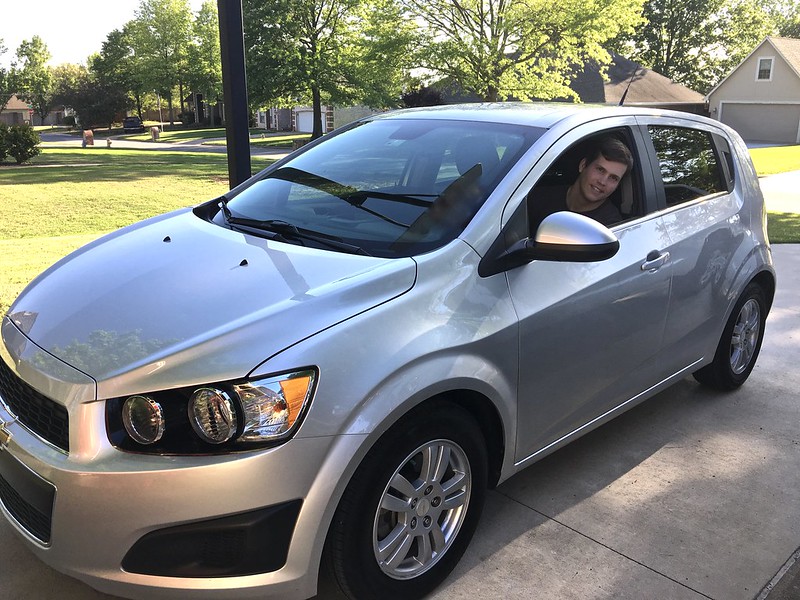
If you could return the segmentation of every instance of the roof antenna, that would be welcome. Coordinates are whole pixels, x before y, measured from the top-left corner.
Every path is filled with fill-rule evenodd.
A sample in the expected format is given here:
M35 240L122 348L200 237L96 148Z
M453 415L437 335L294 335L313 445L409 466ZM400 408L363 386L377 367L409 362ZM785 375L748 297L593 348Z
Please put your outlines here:
M624 92L623 93L620 99L618 106L623 106L625 100L629 90L640 67L637 65L633 72Z

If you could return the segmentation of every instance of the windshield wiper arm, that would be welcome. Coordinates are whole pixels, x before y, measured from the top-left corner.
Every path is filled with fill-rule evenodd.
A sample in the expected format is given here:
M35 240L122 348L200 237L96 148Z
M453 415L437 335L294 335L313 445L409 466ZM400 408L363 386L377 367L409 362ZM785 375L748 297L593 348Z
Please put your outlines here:
M336 238L332 238L309 230L301 229L286 221L274 219L261 220L246 218L232 216L226 217L229 224L242 226L274 233L278 241L285 241L289 238L313 241L335 249L355 254L370 256L363 248Z

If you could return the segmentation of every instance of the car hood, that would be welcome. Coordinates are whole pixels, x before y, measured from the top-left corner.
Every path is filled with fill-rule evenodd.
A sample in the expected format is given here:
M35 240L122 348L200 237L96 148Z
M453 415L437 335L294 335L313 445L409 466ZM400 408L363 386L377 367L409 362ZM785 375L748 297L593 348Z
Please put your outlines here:
M96 380L100 398L244 377L259 364L292 344L408 291L414 284L417 267L411 258L393 260L331 252L267 240L214 225L186 210L143 222L111 234L73 253L40 275L13 304L7 317L38 347Z

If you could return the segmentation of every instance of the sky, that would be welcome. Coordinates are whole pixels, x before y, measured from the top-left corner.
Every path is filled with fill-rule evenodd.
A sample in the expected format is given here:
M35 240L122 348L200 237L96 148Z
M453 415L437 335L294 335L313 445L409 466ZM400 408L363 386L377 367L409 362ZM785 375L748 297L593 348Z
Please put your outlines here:
M8 67L20 43L37 35L43 40L52 56L49 64L53 66L66 62L85 64L88 56L101 50L102 44L112 30L121 28L127 21L132 20L139 5L139 0L34 0L9 6L13 0L0 0L0 36L7 53L0 55L0 65ZM196 12L202 4L202 0L189 0L192 11Z

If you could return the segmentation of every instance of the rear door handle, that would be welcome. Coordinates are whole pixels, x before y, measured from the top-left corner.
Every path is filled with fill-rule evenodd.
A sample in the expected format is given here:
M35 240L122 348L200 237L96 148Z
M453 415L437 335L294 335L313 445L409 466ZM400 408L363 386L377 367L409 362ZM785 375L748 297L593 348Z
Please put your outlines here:
M657 250L652 250L647 256L645 261L641 266L641 271L647 271L654 272L660 268L670 259L670 252L661 252Z

